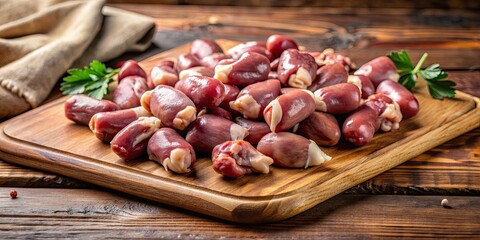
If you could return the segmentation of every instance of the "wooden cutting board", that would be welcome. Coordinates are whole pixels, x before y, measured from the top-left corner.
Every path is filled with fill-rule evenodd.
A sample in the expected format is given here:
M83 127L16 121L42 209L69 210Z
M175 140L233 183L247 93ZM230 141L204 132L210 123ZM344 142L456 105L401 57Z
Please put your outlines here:
M278 221L296 215L349 188L369 179L461 134L480 126L480 114L479 99L458 91L455 99L441 101L432 99L426 92L425 87L420 86L416 94L420 104L420 112L414 118L401 122L400 129L389 133L378 133L369 145L356 148L344 142L330 148L322 149L334 158L325 164L307 169L286 169L273 166L270 174L264 175L253 175L234 180L224 179L212 169L210 159L204 158L197 161L191 174L183 175L167 172L157 163L143 158L126 163L115 155L107 145L97 140L87 127L74 124L64 117L63 106L66 97L57 100L9 120L0 125L0 158L6 161L68 176L141 197L191 210L232 221L249 223ZM185 45L157 55L140 63L148 72L160 58L174 58L180 53L188 51L189 46ZM238 43L219 39L219 44L226 49Z

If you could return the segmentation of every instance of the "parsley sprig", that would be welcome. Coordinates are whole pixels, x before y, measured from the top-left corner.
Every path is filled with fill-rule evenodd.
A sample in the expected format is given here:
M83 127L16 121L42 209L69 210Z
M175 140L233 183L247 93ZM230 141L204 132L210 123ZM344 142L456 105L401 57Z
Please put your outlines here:
M108 85L115 80L113 80L113 76L119 72L119 69L108 68L101 62L97 60L93 60L90 64L82 69L75 68L67 70L68 76L64 78L60 89L64 95L75 94L79 94L84 93L91 97L98 99L102 99L108 92Z
M421 68L429 54L424 53L418 63L414 66L409 56L405 50L398 52L392 52L386 55L396 64L400 77L399 82L411 91L415 85L419 76L426 81L430 95L436 99L451 98L455 97L455 90L454 86L456 85L452 80L446 80L448 74L441 69L438 64L433 64L424 69Z

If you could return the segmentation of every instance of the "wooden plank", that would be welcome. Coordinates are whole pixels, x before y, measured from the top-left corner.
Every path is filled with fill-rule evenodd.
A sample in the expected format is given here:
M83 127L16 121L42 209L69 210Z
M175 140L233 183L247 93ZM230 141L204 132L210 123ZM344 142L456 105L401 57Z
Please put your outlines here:
M116 193L111 193L95 190L73 189L39 189L23 188L17 189L18 199L10 199L8 195L10 188L0 188L0 238L5 239L28 238L93 238L98 239L123 237L121 238L212 239L250 239L254 238L271 239L287 239L352 238L384 238L388 237L405 238L425 237L432 238L480 238L480 197L438 196L355 195L339 195L299 215L277 223L248 225L237 225L160 204L142 200ZM443 198L448 198L451 208L444 208L439 204Z
M127 164L113 153L108 146L95 139L88 128L73 124L63 117L63 99L51 103L2 124L3 131L1 136L0 155L7 161L55 172L128 193L234 221L246 222L279 220L302 212L327 199L401 163L433 147L478 126L480 115L479 100L460 92L455 100L436 101L426 94L425 88L419 88L416 94L421 106L430 106L422 108L416 117L403 122L402 128L394 132L377 135L371 144L360 148L352 148L345 144L341 144L337 147L324 150L336 160L330 161L322 166L301 170L275 168L269 175L249 176L233 181L225 181L210 167L211 161L203 158L194 165L194 175L178 175L166 172L157 163L150 161L134 161ZM148 59L140 64L148 71L161 58L174 57L185 50L190 46L183 46ZM226 48L237 43L223 40L218 43Z
M133 4L172 4L181 4L182 1L180 0L106 0L107 3L114 3Z
M252 6L257 7L261 6L288 7L331 7L342 8L346 7L359 8L411 8L415 9L430 8L447 8L476 9L480 8L479 3L471 0L469 1L453 0L429 0L416 2L407 0L379 1L360 0L341 0L339 1L329 0L330 1L320 0L299 1L283 0L268 1L260 0L240 1L232 0L184 0L185 4L196 5L212 5L216 6L220 5L235 6ZM159 1L157 0L146 0L149 1ZM116 1L123 1L121 0L113 0Z
M459 195L480 195L480 128L476 129L424 153L390 170L348 190L347 193L393 194L436 194Z
M61 188L87 188L92 187L92 185L82 181L60 175L37 170L1 161L0 160L0 186L7 187L38 187Z
M215 39L224 38L240 41L257 40L265 40L269 35L280 33L294 38L309 49L316 49L333 48L349 54L357 63L361 64L373 58L387 53L393 50L407 49L414 59L418 59L425 51L430 53L427 63L439 63L444 69L479 69L478 56L480 56L480 44L477 39L480 34L480 20L474 12L462 10L445 10L433 9L414 11L406 9L324 8L265 8L184 6L130 5L119 4L114 6L147 15L155 18L157 24L158 32L155 37L156 44L162 48L168 49L193 40L200 37L207 37Z
M475 80L480 78L480 71L450 71L448 72L449 76L449 79L453 80L456 84L456 89L472 95L475 96L480 97L480 81Z
M254 8L246 6L195 6L155 5L129 4L116 4L110 3L109 6L125 9L130 11L137 12L157 18L161 18L163 15L168 16L178 15L179 17L183 17L182 14L186 14L195 15L200 13L207 14L217 13L220 14L232 14L236 13L240 15L245 15L253 17L259 13L265 14L270 13L272 18L277 18L285 16L294 16L300 14L310 18L314 15L323 15L327 14L348 16L353 15L390 15L393 17L402 15L406 16L416 10L405 8L393 8L383 7L380 9L374 9L366 7L356 7L344 6L339 8L335 7L312 7L310 6L294 8L284 7L258 7ZM428 8L415 11L419 13L428 13L438 15L452 13L452 16L470 16L472 17L476 15L475 9L466 10L461 8L457 9ZM410 18L404 18L403 21L410 21ZM385 21L391 21L391 19L385 19ZM451 24L460 24L457 22ZM477 18L473 20L479 21Z

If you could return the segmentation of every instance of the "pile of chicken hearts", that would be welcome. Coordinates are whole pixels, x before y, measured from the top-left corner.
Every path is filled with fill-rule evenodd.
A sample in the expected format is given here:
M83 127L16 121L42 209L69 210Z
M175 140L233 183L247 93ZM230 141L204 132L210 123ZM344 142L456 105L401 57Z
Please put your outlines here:
M301 51L294 40L280 35L271 35L266 42L253 41L242 43L229 49L225 52L214 40L200 39L193 41L189 52L179 55L175 62L167 59L160 60L148 75L134 60L129 60L122 66L118 75L118 85L111 100L97 100L84 95L74 95L65 102L65 113L67 118L77 123L88 125L98 139L111 145L113 152L126 161L148 154L149 159L159 162L165 169L178 173L190 172L196 159L196 152L211 154L214 170L226 177L236 178L253 173L269 173L271 165L289 168L306 168L320 164L332 158L321 150L319 146L335 146L342 137L356 146L361 146L369 143L377 131L387 132L398 128L401 120L415 116L419 109L418 102L412 93L397 82L399 77L394 63L387 57L378 57L360 67L353 75L348 75L354 65L350 59L329 49L322 52Z

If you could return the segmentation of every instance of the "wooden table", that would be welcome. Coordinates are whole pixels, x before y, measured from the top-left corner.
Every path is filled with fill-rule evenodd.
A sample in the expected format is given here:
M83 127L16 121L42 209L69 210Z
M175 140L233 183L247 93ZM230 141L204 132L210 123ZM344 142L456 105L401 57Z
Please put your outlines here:
M215 238L325 238L444 237L480 237L480 130L478 128L422 154L407 162L349 190L299 215L281 222L259 225L238 225L184 210L115 192L62 176L11 165L0 161L0 238L56 238L63 237L78 238L137 237L210 239ZM154 40L156 46L152 47L145 53L127 54L122 57L141 59L200 37L223 38L241 41L250 40L265 40L270 34L279 33L295 38L308 49L320 49L331 47L346 53L359 65L377 56L383 55L393 50L407 49L414 61L424 52L430 53L426 64L438 63L449 72L450 78L457 83L458 90L480 97L480 19L477 12L466 10L357 9L319 8L264 8L137 5L120 4L114 6L154 17L157 24L157 33ZM16 189L19 198L12 200L9 196L10 189ZM445 208L440 205L441 199L448 199L450 207ZM58 97L58 91L53 91L50 100Z

